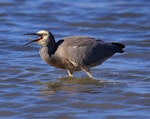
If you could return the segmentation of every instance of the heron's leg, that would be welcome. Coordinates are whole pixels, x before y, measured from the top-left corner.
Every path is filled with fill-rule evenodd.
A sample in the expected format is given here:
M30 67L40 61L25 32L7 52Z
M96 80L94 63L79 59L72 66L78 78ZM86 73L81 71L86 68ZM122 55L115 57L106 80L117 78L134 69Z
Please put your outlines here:
M90 69L86 67L82 67L81 70L85 72L88 76L89 78L93 78L92 73L91 75Z
M67 70L69 77L73 77L73 71L69 70Z

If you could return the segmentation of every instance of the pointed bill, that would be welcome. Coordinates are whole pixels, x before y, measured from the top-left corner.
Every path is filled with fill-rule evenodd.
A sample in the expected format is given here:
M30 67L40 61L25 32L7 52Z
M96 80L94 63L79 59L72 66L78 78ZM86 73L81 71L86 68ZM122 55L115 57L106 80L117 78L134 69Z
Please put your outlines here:
M30 39L33 40L23 45L24 46L25 46L31 43L39 41L41 38L42 40L42 36L40 34L34 33L28 33L23 35L38 35L40 37L34 40L31 39L31 36Z

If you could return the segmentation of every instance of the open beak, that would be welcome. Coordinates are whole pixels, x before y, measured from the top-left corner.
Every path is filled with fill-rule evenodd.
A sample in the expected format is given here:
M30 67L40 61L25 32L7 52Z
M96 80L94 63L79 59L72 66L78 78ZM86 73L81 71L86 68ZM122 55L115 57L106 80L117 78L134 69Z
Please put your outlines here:
M39 37L38 38L27 43L22 46L25 46L31 43L39 41L41 38L42 40L42 35L35 33L28 33L23 35L38 35Z

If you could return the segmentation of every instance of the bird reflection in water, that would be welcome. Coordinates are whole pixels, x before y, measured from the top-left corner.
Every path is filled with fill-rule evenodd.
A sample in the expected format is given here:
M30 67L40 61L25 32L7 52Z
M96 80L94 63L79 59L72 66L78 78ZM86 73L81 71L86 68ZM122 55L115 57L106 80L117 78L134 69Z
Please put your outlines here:
M67 93L68 92L74 93L79 92L92 93L90 94L100 93L100 88L102 88L106 86L107 82L105 81L92 79L90 78L81 78L65 77L61 77L63 78L59 78L58 81L54 82L37 82L36 84L44 85L44 88L40 91L42 91L42 94L53 94L59 91L62 91Z

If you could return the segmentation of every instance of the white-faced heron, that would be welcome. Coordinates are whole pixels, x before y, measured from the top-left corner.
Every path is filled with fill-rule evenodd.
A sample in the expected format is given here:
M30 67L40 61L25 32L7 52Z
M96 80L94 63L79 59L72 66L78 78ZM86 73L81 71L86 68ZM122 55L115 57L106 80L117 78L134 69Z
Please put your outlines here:
M116 53L124 53L123 48L125 48L125 45L118 43L113 42L111 43L105 42L101 40L90 37L84 36L71 36L63 38L57 42L56 42L54 37L52 33L48 31L44 30L41 30L36 33L32 33L26 34L24 35L38 35L38 38L29 42L26 44L24 45L27 45L33 42L37 42L38 44L42 46L40 50L40 55L43 60L48 64L51 66L58 67L56 68L66 69L68 72L69 76L73 77L73 72L76 71L85 71L89 78L93 78L93 77L90 71L90 67L93 67L101 64L110 57Z

